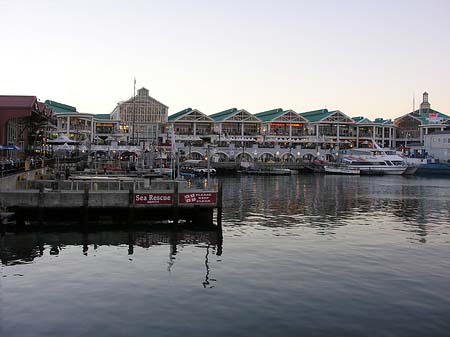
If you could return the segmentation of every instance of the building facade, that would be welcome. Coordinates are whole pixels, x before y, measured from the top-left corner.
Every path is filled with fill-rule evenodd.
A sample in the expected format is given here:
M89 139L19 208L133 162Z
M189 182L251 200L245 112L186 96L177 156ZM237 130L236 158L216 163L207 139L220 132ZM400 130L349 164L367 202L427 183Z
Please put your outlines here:
M54 120L52 109L47 107L43 103L39 102L36 96L14 96L0 95L0 145L16 145L20 152L25 152L29 154L37 154L41 152L42 146L48 136L48 132L52 128Z
M168 121L168 107L155 99L149 95L149 91L143 87L136 92L138 94L128 100L118 103L116 107L111 114L112 119L121 121L121 128L128 130L129 137L128 142L145 146L149 144L157 144L159 135L163 131L163 127Z
M110 114L96 114L82 113L78 112L76 108L72 106L53 101L47 100L45 104L57 112L54 114L56 122L56 127L53 131L52 139L63 134L70 139L85 144L108 144L112 142L122 143L127 141L128 135L127 130L120 127L121 124L119 120L112 120Z
M418 148L424 145L424 135L431 134L435 132L440 132L450 128L450 116L447 115L435 110L431 109L431 105L429 101L428 93L424 91L422 103L420 105L419 109L413 111L400 117L396 118L394 122L396 126L396 139L395 148L401 148L408 149L412 147Z
M450 159L450 130L445 131L438 131L428 134L424 135L424 151L430 156L441 161L448 162Z

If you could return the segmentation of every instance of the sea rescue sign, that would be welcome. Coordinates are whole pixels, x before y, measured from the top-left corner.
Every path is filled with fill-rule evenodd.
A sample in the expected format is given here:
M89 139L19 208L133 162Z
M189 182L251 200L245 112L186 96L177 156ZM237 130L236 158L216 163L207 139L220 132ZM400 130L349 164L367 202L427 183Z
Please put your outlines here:
M144 205L156 204L159 205L171 205L173 200L172 194L170 193L138 193L140 194L135 194L135 204Z
M180 193L179 196L179 204L214 204L214 206L217 202L217 192L194 192L190 193Z

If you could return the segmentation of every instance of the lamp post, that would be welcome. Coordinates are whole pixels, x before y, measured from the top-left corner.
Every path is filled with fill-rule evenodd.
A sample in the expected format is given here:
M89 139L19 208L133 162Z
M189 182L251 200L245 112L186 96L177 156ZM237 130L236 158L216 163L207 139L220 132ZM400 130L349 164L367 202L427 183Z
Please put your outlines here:
M405 155L406 153L407 145L407 141L410 136L410 134L408 131L405 135L405 141L404 145Z

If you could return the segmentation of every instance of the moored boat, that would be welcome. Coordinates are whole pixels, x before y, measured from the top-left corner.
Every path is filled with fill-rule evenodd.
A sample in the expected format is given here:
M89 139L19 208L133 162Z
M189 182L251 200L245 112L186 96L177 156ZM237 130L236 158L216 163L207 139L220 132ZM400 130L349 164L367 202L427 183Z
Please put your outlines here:
M351 167L348 165L325 165L324 168L325 173L330 174L334 174L353 175L359 175L360 173L360 169L355 167Z
M378 147L374 149L358 149L350 150L347 154L343 154L342 162L351 167L360 169L361 174L378 174L401 175L407 170L408 166L404 159L393 151L385 151Z

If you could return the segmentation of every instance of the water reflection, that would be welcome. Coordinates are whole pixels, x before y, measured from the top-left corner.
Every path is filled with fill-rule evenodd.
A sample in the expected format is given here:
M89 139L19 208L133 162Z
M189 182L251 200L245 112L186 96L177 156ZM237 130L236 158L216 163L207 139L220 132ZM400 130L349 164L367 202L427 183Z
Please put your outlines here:
M436 227L430 228L430 223L447 227L447 220L450 215L450 180L442 179L415 178L409 179L401 176L367 177L308 175L282 177L265 177L245 176L238 178L224 179L224 220L229 225L250 225L277 228L282 227L286 228L304 226L317 229L317 234L334 235L337 229L350 224L371 225L380 223L392 225L393 230L405 231L414 234L419 242L425 243L430 230L437 231Z
M194 231L181 230L177 231L137 232L107 231L91 233L67 232L41 233L43 232L24 233L13 235L8 235L0 239L1 245L0 255L1 263L6 266L33 262L36 259L45 255L45 250L50 255L55 256L63 254L66 247L73 246L81 247L81 253L88 257L90 248L94 253L103 246L128 246L127 255L134 255L135 246L142 248L149 248L153 246L169 245L169 257L172 266L178 251L178 246L194 245L200 247L199 245L206 245L206 261L208 258L210 248L213 247L215 255L220 256L222 252L222 237L221 228L212 230Z

